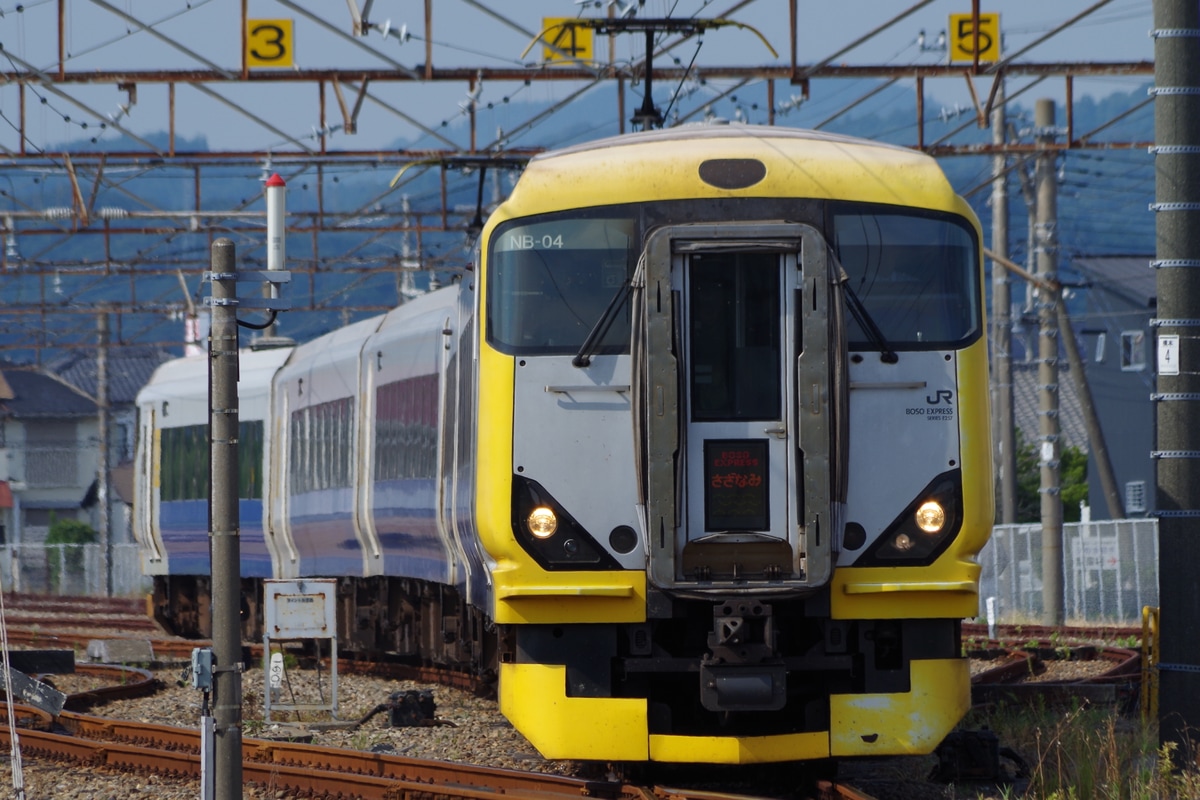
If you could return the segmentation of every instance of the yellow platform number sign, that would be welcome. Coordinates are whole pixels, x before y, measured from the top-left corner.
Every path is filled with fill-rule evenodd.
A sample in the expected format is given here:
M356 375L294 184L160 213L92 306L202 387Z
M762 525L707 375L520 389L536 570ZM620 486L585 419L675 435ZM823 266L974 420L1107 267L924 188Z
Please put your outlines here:
M245 63L248 68L291 68L294 63L293 19L249 19L247 25Z
M572 24L577 18L543 18L543 57L546 62L570 62L574 60L588 62L593 59L593 32L590 28Z
M1001 48L1000 33L1000 15L996 13L985 14L981 13L978 17L978 27L972 14L950 14L949 58L951 62L974 62L977 52L979 63L1000 61Z

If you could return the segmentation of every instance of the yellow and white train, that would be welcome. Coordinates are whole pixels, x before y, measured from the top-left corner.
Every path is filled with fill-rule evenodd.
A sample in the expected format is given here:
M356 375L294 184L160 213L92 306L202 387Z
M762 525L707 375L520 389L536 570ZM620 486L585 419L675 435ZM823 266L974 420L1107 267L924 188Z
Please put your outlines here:
M475 268L461 281L380 316L286 351L253 354L242 379L244 452L242 522L248 636L253 636L261 578L337 577L341 648L392 653L498 674L501 710L545 757L625 762L759 763L930 752L958 721L969 703L969 674L960 652L960 620L978 614L978 552L990 533L993 508L980 233L977 220L931 158L903 148L792 128L719 125L643 132L545 153L531 160L507 200L492 213L479 238ZM208 484L194 486L207 417L201 358L166 364L141 396L139 532L160 618L180 631L204 635L209 584L199 509Z

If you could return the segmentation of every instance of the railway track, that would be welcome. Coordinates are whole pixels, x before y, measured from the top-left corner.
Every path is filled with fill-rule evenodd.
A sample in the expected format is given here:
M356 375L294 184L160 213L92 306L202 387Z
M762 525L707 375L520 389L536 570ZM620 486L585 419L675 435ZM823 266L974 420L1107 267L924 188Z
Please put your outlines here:
M729 800L740 795L699 789L641 785L613 780L594 780L422 759L357 750L246 737L243 741L242 780L288 796L380 798L386 800L486 800L490 798L540 798L592 797L604 800ZM28 706L15 706L22 755L122 773L152 774L197 779L201 776L200 733L195 729L100 717L83 711L113 700L153 694L161 684L148 670L110 665L77 664L76 670L90 687L68 695L62 712L56 716ZM871 800L870 796L844 784L823 781L802 796L807 800ZM11 747L6 708L0 708L0 747Z
M604 800L691 800L727 800L741 795L604 780L598 781L540 773L420 759L351 749L246 738L243 743L243 778L271 791L310 796L354 796L425 800L432 798L540 797L544 800L567 796L594 797ZM22 751L31 756L111 770L199 778L199 733L193 729L114 720L82 713L111 700L153 693L159 684L147 670L80 663L76 669L103 684L67 697L66 711L54 718L32 709L18 708ZM1029 628L1008 638L1009 644L986 641L994 665L973 677L974 691L988 697L989 692L1003 691L1014 697L1013 685L1043 671L1044 665L1069 649L1077 661L1086 659L1099 665L1087 678L1042 679L1014 692L1075 698L1090 688L1111 693L1139 680L1139 655L1131 650L1101 645L1066 647L1062 633L1039 643L1028 639ZM469 676L452 676L403 665L340 660L338 670L452 685L484 694L491 684ZM8 633L10 640L40 647L83 647L102 632L51 629L48 623L59 621L46 605L46 619L35 628L16 627ZM156 658L183 659L204 642L163 638L160 633L151 636ZM846 784L818 783L804 798L869 800L870 796ZM0 746L7 746L8 734L0 730Z
M1141 626L1123 625L1102 626L1098 625L1055 627L1039 624L1006 624L994 626L994 633L989 630L989 626L977 623L964 623L961 627L964 642L992 640L1002 642L1018 643L1053 642L1067 643L1076 642L1124 642L1140 640L1143 632Z
M338 669L340 674L360 674L438 684L486 696L494 694L494 676L452 672L431 667L397 662L369 662L351 658L339 658ZM139 638L133 635L119 636L101 631L77 630L74 624L61 625L55 620L55 628L31 627L15 627L8 631L9 643L33 648L58 648L74 650L78 652L86 651L92 640L109 638ZM193 649L212 646L208 640L190 640L164 636L156 628L156 635L141 637L150 644L155 660L165 663L188 663ZM249 644L246 649L254 661L262 659L262 644ZM135 628L128 633L136 634L141 628ZM114 626L113 630L121 630L120 626Z
M145 600L136 598L84 597L69 597L19 594L5 596L4 601L5 622L16 627L47 625L57 630L93 630L110 629L129 633L144 632L162 636L162 630L148 613Z
M1142 666L1140 653L1124 648L1101 646L1067 647L1041 642L1019 647L996 647L990 649L988 661L995 662L993 666L972 676L972 703L977 706L1001 702L1034 704L1050 707L1078 704L1082 701L1094 706L1130 708L1139 696Z
M601 798L605 800L730 800L739 796L728 793L573 778L425 760L335 748L276 742L249 738L243 741L242 778L275 791L313 797L355 797L367 800L487 800L491 798ZM199 732L191 729L107 719L67 711L57 716L57 724L65 733L26 727L18 733L23 754L110 769L199 778L201 773ZM816 800L871 800L871 796L844 784L822 780L808 796ZM6 726L0 730L0 742L12 746ZM26 721L39 715L22 707L19 711Z
M1109 683L1140 679L1140 653L1125 648L1103 647L1068 648L1046 645L1019 648L1001 647L987 651L988 660L997 662L994 666L973 676L972 683L976 685L1005 685L1045 673L1048 661L1089 662L1092 666L1083 673L1077 672L1070 675L1050 675L1048 680L1037 681L1040 685L1055 684Z

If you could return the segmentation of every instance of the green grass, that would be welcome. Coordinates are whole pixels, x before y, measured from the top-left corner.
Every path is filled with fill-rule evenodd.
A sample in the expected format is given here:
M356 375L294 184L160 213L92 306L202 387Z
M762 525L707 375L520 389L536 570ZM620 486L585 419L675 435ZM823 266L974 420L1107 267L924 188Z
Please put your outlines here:
M989 709L972 711L962 725L967 729L989 728L997 734L1001 745L1019 753L1028 769L1028 788L1022 793L1010 792L1012 796L1040 800L1181 800L1200 797L1200 769L1195 764L1177 770L1174 744L1159 745L1156 725L1143 725L1138 718L1112 709L1081 706L1065 711L1061 708L998 705Z

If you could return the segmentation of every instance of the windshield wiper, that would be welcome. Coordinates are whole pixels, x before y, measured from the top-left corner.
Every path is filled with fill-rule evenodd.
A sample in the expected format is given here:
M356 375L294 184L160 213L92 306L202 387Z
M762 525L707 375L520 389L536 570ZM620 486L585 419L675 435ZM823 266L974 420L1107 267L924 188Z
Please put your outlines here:
M839 281L843 286L848 302L848 306L852 316L876 347L880 350L882 363L898 363L898 355L887 341L877 324L851 286L847 274L839 268Z
M630 293L631 279L626 278L609 302L603 313L589 332L572 362L573 366L580 368L589 366L594 352L615 321L617 313Z

